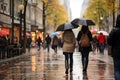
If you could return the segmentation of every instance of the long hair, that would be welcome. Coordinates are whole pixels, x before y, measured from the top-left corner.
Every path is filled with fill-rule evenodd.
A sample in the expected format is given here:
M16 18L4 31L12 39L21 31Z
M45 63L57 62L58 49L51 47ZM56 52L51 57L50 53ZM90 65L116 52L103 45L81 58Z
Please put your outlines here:
M84 34L86 31L89 31L88 26L83 25L81 30Z

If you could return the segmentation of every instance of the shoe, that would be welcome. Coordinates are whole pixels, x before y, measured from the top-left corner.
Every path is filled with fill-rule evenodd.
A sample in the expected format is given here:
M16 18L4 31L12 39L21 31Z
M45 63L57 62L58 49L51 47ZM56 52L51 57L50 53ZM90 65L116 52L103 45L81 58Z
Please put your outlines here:
M85 71L83 71L83 75L87 75L87 72Z
M68 75L68 69L66 69L65 74Z

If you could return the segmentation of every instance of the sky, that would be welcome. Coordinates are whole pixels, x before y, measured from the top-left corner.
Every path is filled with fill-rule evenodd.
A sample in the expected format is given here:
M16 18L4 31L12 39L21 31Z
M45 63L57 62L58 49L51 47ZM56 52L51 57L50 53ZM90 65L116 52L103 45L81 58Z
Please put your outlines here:
M72 15L72 19L79 18L80 16L81 11L81 7L83 3L84 0L70 0L70 4Z
M81 14L81 10L83 3L84 0L70 0L70 4L72 15L72 20L76 18L79 18ZM77 37L78 31L77 27L76 29L73 29L73 31L75 35L75 37Z

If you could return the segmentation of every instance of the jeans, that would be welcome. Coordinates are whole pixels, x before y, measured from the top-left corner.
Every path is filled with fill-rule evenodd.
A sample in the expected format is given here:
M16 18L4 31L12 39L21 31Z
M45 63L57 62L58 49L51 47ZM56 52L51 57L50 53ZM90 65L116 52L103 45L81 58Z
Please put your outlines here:
M70 67L72 70L73 66L73 53L63 52L63 53L65 56L65 68L68 69ZM70 65L71 66L69 66L69 65Z
M120 58L113 58L114 64L114 72L115 80L120 80Z
M89 60L89 51L85 51L81 52L82 59L81 57L82 61L83 71L85 71L86 73L87 69Z
M104 51L105 45L103 44L99 44L99 49L100 53L104 53Z

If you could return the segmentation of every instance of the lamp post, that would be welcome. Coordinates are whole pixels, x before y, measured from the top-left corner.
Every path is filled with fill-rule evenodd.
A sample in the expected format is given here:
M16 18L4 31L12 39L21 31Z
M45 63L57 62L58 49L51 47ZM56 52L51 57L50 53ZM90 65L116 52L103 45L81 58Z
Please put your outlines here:
M24 0L24 11L23 15L25 16L23 16L24 22L24 31L23 32L24 38L23 51L25 54L26 52L26 12L27 4L28 0Z
M42 15L43 21L42 20L43 24L43 46L45 46L45 42L46 30L46 26L45 28L46 22L45 24L46 18L46 11L45 13L46 9L45 2L43 0L43 7L42 5L43 9Z
M23 16L22 12L24 8L24 4L23 6L22 4L18 6L18 8L20 11L19 18L20 16L20 25L19 38L19 42L21 45L22 33L22 14Z
M10 4L11 4L10 8L11 12L11 20L12 18L11 26L12 26L11 30L12 34L11 32L12 38L11 43L14 44L14 0L10 0Z

